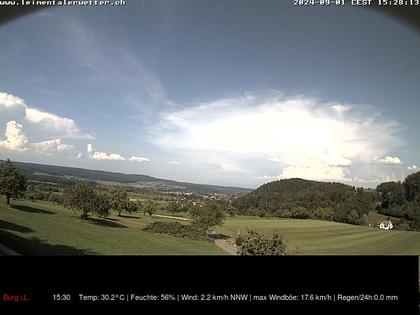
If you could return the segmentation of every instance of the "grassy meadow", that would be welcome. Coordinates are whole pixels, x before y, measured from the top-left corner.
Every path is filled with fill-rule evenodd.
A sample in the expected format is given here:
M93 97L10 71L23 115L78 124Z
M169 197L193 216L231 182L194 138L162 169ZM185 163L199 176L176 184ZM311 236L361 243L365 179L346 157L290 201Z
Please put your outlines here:
M81 220L76 213L52 202L42 201L12 200L12 206L7 206L4 200L0 200L0 242L22 254L110 254L114 255L139 254L227 254L209 241L199 241L149 233L141 230L144 226L155 221L174 220L165 218L144 216L141 212L130 215L125 213L120 217L113 214L107 219L92 218L88 220ZM268 236L276 232L285 236L291 252L299 254L409 254L420 255L420 232L394 231L384 231L372 227L352 225L328 221L289 219L269 219L247 216L226 217L223 226L216 228L217 232L225 236L228 242L233 240L238 230L243 236L247 230L253 229ZM381 218L373 214L375 220Z
M240 217L227 218L222 227L216 228L220 233L228 235L231 240L239 230L242 235L246 235L246 231L251 229L262 233L268 236L276 233L284 235L291 251L300 254L360 254L364 255L401 254L409 254L420 255L420 232L415 232L391 230L387 231L372 227L353 225L329 221L289 219L268 219L244 216Z
M142 231L143 227L152 222L166 220L161 218L152 218L140 214L129 215L125 213L120 217L113 215L106 219L91 218L90 220L81 220L76 213L51 202L43 201L12 200L11 206L7 206L4 200L0 200L0 242L18 252L24 254L108 254L117 255L158 254L223 254L225 253L211 242L191 240L163 235L154 234Z

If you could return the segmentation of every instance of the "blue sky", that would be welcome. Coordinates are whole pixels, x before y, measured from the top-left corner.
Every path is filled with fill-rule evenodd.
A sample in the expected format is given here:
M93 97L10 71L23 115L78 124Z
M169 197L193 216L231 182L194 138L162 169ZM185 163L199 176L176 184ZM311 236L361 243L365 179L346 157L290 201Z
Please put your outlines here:
M201 183L255 187L267 181L293 177L343 182L373 188L378 182L402 179L420 165L419 123L420 101L420 34L399 21L370 9L347 7L295 7L285 1L129 1L125 7L72 7L47 9L0 26L0 157L23 161L144 174L164 178Z

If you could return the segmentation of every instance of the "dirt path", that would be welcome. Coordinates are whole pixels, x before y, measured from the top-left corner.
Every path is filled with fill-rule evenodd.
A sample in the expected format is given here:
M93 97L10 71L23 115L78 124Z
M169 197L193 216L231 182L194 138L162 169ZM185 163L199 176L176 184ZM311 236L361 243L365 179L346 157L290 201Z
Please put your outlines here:
M179 220L186 221L192 221L191 219L180 217L173 216L163 215L154 214L151 216L156 217L166 218Z
M224 239L223 236L214 231L212 231L208 233L208 235L209 237L215 240L215 245L228 253L230 254L228 255L237 255L237 247L236 247L232 244Z
M223 250L224 250L230 254L231 255L237 255L237 248L233 245L230 243L226 241L221 239L217 239L216 241L215 239L215 245Z

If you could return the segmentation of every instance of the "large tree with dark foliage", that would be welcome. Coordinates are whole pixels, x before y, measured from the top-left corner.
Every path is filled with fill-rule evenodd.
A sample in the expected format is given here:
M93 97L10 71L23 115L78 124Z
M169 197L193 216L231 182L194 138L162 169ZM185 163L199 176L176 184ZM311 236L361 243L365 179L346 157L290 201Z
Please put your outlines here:
M103 193L96 192L88 183L82 182L65 189L63 193L63 202L65 206L77 212L81 213L81 218L85 219L92 213L100 217L107 217L109 214L110 204L109 199L107 194Z
M404 206L406 202L406 194L404 186L399 182L385 182L377 186L376 190L380 197L380 203L381 203L380 207L379 212L383 214L398 217L404 216Z
M197 206L191 207L190 212L192 217L196 224L197 224L201 227L206 231L210 230L214 226L222 224L225 216L223 209L215 202L208 202L202 206Z
M10 160L8 159L0 164L0 194L5 195L8 206L10 203L10 198L12 197L16 198L22 195L26 189L27 185L25 177L21 172L19 168L12 164Z
M403 183L403 185L405 189L406 197L407 201L413 202L420 203L420 172L416 172L418 173L409 174L411 175L407 176Z
M123 210L131 213L130 202L127 192L119 188L113 187L115 188L110 189L109 194L110 203L111 209L112 209L118 212L118 216L121 216L121 213Z

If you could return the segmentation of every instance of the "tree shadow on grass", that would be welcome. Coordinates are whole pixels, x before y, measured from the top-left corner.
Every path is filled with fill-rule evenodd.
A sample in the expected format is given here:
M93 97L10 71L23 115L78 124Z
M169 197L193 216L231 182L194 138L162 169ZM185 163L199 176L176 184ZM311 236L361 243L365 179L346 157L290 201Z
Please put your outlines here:
M86 218L88 219L83 219L93 224L102 226L106 227L119 228L125 228L127 227L123 225L115 222L109 221L105 219L95 218Z
M81 249L70 246L64 245L49 244L37 238L33 237L28 239L14 234L9 232L3 231L0 230L0 239L2 244L22 255L91 255L96 254L89 250Z
M12 208L15 209L26 212L31 213L49 214L56 214L53 212L41 209L28 206L18 205L11 205Z
M229 236L224 234L216 233L209 233L207 234L209 238L216 240L222 239L223 240L229 239Z
M103 219L106 219L104 220L113 221L121 221L118 219L107 217Z
M124 218L137 219L141 219L141 217L129 215L121 215L120 217Z
M6 221L0 220L0 229L3 230L10 230L22 233L29 233L33 231L33 230L27 227L13 223Z

